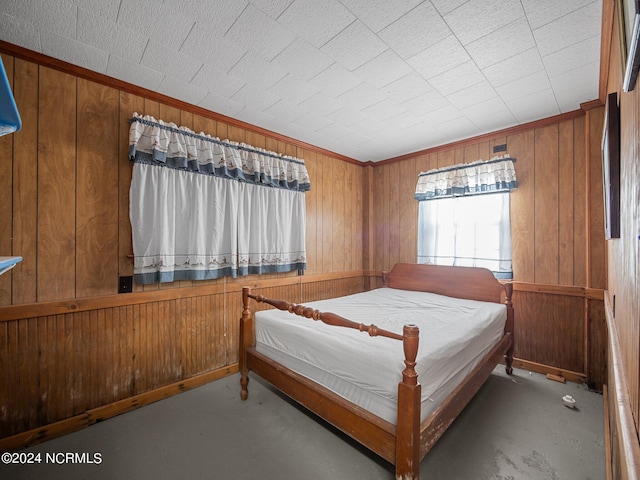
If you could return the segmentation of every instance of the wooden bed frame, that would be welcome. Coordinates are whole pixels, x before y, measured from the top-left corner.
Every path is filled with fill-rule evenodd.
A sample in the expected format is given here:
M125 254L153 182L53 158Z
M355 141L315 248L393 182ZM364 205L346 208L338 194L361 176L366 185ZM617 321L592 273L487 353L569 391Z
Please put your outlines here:
M499 283L490 271L478 268L407 264L396 264L385 278L385 286L406 290L427 291L452 297L502 303L507 306L507 320L503 336L499 342L451 394L424 421L420 423L421 389L414 366L418 349L419 331L415 325L406 324L402 335L380 329L375 326L356 323L331 313L325 313L281 300L271 300L258 295L252 295L249 287L243 288L243 309L240 327L240 348L241 398L247 400L248 373L252 371L305 407L327 421L394 465L396 469L396 479L419 479L419 463L484 383L498 363L504 358L507 373L512 374L514 313L511 298L513 285ZM372 336L383 336L404 341L405 367L398 388L398 419L395 425L369 412L260 353L255 348L255 325L250 306L251 299L269 304L279 309L332 325L358 329Z

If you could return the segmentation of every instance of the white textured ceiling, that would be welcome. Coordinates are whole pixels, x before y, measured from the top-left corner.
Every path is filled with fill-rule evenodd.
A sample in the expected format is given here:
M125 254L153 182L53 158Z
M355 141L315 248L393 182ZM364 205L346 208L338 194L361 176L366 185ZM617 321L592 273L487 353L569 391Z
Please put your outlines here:
M580 103L598 98L602 0L109 0L0 0L0 39L323 148L361 161L380 160L577 109Z

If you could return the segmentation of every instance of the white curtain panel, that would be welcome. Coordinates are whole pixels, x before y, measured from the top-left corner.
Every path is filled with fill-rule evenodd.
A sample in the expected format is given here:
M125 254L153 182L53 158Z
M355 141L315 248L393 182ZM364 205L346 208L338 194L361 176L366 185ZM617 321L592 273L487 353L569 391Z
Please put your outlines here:
M432 201L422 201L419 205L418 238L418 263L445 265L478 267L490 269L497 278L509 279L513 277L510 223L510 202L509 193L496 193L492 194L463 197L444 198Z
M242 275L292 271L292 269L305 268L306 262L305 242L306 220L305 194L300 192L267 188L249 184L240 184L240 212L238 226L238 273Z
M202 280L237 274L239 194L239 182L140 163L134 164L130 195L130 215L134 254L134 274L137 283L143 284L191 279Z
M136 115L132 121L130 132L130 157L134 165L130 193L130 217L132 228L135 281L141 284L182 280L202 280L230 276L291 271L306 268L306 249L305 245L306 213L304 192L310 188L308 174L302 160L256 149L250 146L196 134L187 129Z

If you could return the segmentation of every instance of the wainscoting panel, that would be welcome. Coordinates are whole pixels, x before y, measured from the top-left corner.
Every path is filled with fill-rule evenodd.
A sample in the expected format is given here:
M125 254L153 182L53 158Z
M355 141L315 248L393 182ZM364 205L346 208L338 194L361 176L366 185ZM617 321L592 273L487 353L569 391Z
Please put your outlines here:
M238 329L242 306L240 282L230 282L224 285L110 296L74 302L54 302L0 310L0 400L0 439L80 415L95 409L144 394L166 385L170 385L236 364L238 360ZM308 277L294 277L292 282L285 279L265 280L255 283L254 292L271 298L300 303L364 291L364 278L361 272L346 272L342 275L323 276L315 280Z
M237 347L230 349L226 341L228 332L237 331L231 309L225 313L223 293L84 310L79 312L4 321L0 321L0 347L2 368L0 372L0 438L71 417L94 408L105 405L233 363L237 361Z
M538 363L577 372L584 373L585 347L585 302L584 298L526 292L515 292L513 301L516 314L515 343L515 356Z

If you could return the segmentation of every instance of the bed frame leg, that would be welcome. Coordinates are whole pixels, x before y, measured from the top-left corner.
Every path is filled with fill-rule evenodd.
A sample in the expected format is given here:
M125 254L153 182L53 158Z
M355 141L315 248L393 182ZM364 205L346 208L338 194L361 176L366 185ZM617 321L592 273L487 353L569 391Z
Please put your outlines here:
M248 287L243 287L243 307L242 316L240 320L240 334L239 357L239 367L241 375L240 383L241 385L241 399L245 401L248 397L249 372L247 358L247 349L255 345L254 338L254 331L253 316L250 309L250 297L251 289Z
M504 355L505 363L505 370L508 375L512 375L513 371L512 362L513 364L513 358L512 353L513 347L511 347L508 352Z
M248 386L249 378L243 374L242 374L240 382L241 384L241 399L243 400L247 400L248 396Z
M398 387L398 407L396 441L396 480L419 480L420 448L421 386L418 382L418 376L414 367L418 349L419 331L417 325L404 325L403 340L406 367L403 372L403 378Z
M512 375L513 371L512 365L513 361L514 343L515 342L514 335L514 312L512 300L513 292L513 284L508 282L505 286L506 297L505 302L507 310L507 321L505 327L505 333L509 333L511 338L510 345L504 356L505 364L505 370L508 375Z

